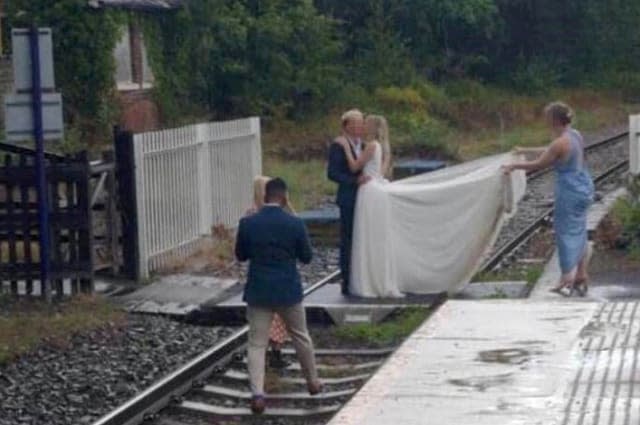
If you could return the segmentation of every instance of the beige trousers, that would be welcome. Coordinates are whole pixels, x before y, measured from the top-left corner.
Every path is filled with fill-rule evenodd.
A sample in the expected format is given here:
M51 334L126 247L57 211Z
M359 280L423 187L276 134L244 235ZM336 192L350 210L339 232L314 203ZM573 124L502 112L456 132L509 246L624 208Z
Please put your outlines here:
M266 352L269 341L269 333L274 313L278 313L284 322L296 351L304 375L308 383L315 383L318 379L313 349L313 344L308 332L305 311L302 304L298 304L288 307L278 307L268 308L247 306L247 317L249 325L248 366L251 391L253 395L264 395L265 362Z

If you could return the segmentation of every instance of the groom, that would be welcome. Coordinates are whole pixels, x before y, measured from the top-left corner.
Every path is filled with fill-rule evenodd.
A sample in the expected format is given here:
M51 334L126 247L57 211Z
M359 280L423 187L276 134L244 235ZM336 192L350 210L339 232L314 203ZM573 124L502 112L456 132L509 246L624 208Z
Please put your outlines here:
M338 190L336 202L340 210L340 266L342 278L342 293L350 296L350 274L351 252L354 216L358 187L367 182L368 178L360 173L354 173L350 171L344 148L334 140L331 144L329 152L327 176L330 180L338 184ZM341 118L342 130L342 137L347 139L356 158L361 154L362 146L362 138L364 131L364 116L359 110L353 109L344 113Z

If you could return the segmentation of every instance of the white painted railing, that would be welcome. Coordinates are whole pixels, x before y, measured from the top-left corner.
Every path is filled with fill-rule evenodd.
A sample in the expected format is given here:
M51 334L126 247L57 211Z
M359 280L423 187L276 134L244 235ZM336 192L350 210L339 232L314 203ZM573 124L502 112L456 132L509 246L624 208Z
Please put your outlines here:
M220 224L229 227L234 227L241 216L253 203L253 179L262 170L260 121L258 117L235 121L199 124L174 129L134 135L134 152L136 172L138 225L138 239L140 258L140 278L147 278L150 272L185 259L198 248L204 235L210 235L213 226Z
M640 174L640 115L630 115L629 139L630 143L629 150L629 159L630 171L632 175L636 176Z

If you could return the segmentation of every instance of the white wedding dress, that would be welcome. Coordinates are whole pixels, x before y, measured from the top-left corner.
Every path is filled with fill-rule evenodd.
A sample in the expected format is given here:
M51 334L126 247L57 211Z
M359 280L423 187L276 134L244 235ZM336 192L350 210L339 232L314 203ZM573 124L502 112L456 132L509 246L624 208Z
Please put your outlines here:
M373 177L372 181L362 186L358 193L354 223L351 274L351 293L357 296L379 298L401 297L407 293L417 294L454 293L464 287L478 270L495 240L504 221L514 213L518 202L524 194L526 187L526 176L521 170L505 177L500 167L517 159L511 154L497 155L469 162L434 172L389 183L381 175L382 153L379 144L374 155L362 172Z

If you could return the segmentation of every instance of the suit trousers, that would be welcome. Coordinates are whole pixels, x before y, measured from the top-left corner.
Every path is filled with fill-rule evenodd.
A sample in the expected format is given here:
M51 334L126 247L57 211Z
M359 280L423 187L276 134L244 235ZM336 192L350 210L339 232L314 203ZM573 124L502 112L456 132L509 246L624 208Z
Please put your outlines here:
M248 366L251 391L253 395L264 395L265 362L266 352L269 341L269 333L274 313L278 313L284 322L296 351L304 375L308 383L316 383L318 379L314 355L313 343L308 332L304 307L301 303L292 306L282 307L267 307L247 306L247 317L249 324Z
M350 291L349 284L350 280L351 260L353 229L355 207L355 203L352 205L340 205L340 267L342 278L342 293L347 295Z

